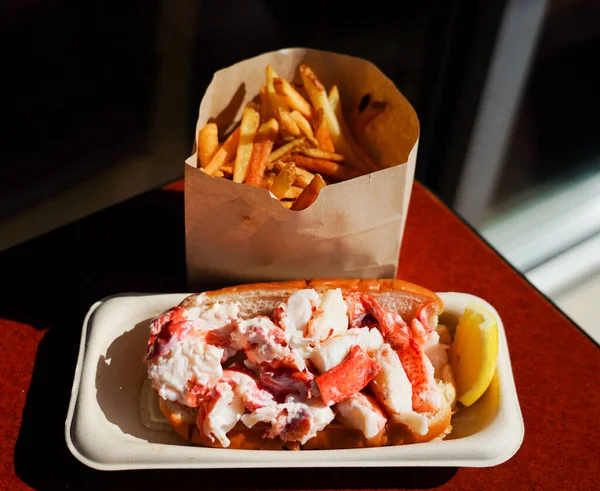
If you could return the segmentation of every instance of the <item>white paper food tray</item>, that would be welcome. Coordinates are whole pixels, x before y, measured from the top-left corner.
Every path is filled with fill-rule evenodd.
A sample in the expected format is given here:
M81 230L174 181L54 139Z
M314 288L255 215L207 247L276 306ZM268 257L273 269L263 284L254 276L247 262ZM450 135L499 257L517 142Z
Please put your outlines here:
M85 319L65 430L67 445L76 458L90 467L102 470L115 470L161 468L241 468L264 467L336 467L445 466L484 467L497 465L511 458L520 447L524 434L524 427L513 378L503 324L495 309L482 299L463 293L439 293L446 305L440 321L450 326L455 325L469 300L476 300L497 316L499 331L499 347L496 375L486 394L470 408L462 408L453 418L453 432L446 440L419 444L348 450L272 451L217 449L192 446L183 441L164 419L158 408L157 399L147 380L145 364L141 362L147 345L150 319L180 302L187 294L146 295L142 294L126 294L110 297L94 304Z

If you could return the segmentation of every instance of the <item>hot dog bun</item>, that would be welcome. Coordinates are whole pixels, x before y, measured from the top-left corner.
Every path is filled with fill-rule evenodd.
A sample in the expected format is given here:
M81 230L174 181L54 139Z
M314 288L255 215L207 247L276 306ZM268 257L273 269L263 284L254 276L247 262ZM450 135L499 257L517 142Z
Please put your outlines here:
M204 293L209 301L230 302L240 302L248 316L270 315L275 307L296 291L310 287L318 292L339 288L344 293L352 291L358 291L370 294L377 299L386 310L397 312L406 320L412 319L420 305L429 301L435 302L437 315L441 314L444 306L441 298L432 291L412 283L394 279L365 280L361 279L321 279L315 280L260 283L228 287L222 289ZM186 298L179 306L185 308L196 304L196 299L199 294L193 294Z
M399 313L407 323L415 316L420 305L431 302L436 307L430 310L431 323L437 326L437 316L443 312L443 301L434 292L414 284L394 279L371 280L333 279L246 284L192 295L183 300L179 307L188 308L198 305L203 295L206 303L221 302L238 302L246 317L271 316L274 309L291 295L301 289L313 289L320 293L338 288L344 293L355 291L367 293L377 300L388 312ZM278 438L263 438L267 425L261 422L250 429L240 422L227 434L230 441L229 449L280 450L361 448L426 442L446 435L450 430L451 415L455 402L455 390L450 367L446 366L438 383L443 393L441 408L435 412L426 414L429 430L423 435L416 434L405 424L389 419L383 430L371 438L366 438L361 431L344 426L336 419L303 445L296 442L285 442ZM191 444L221 448L219 441L212 441L200 432L196 423L197 409L185 406L176 402L159 399L160 410L180 436Z
M251 429L240 423L227 434L231 442L229 449L262 450L297 450L301 448L307 450L342 449L363 448L427 442L445 436L450 430L450 422L452 413L450 402L444 398L442 410L427 415L429 422L427 435L417 435L405 424L390 421L383 430L373 438L367 439L361 431L347 427L335 421L302 446L295 442L283 442L278 438L272 439L262 437L268 425L258 424ZM216 448L222 448L218 441L213 442L200 433L196 424L196 411L192 408L185 407L175 402L159 399L159 406L161 411L173 427L182 438L192 444Z

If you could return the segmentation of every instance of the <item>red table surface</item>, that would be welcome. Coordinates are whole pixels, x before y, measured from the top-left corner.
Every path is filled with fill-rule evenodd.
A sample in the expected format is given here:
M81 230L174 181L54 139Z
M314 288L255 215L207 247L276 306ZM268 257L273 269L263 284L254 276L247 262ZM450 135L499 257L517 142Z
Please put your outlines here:
M17 447L32 448L46 444L36 432L20 430L34 366L42 372L46 371L47 356L36 355L40 342L48 331L8 319L0 319L3 353L0 359L0 489L52 489L61 488L138 489L209 488L282 489L403 488L486 489L599 489L599 447L596 428L600 413L600 349L435 197L415 183L401 254L399 277L438 291L466 291L486 299L495 306L504 321L518 394L525 425L525 440L513 459L493 468L377 469L354 470L350 469L199 471L162 471L100 472L89 469L78 463L57 440L45 452L48 460L55 451L61 456L45 467L43 457L28 462ZM27 413L43 429L45 413L57 401L47 400ZM159 193L169 194L180 185Z

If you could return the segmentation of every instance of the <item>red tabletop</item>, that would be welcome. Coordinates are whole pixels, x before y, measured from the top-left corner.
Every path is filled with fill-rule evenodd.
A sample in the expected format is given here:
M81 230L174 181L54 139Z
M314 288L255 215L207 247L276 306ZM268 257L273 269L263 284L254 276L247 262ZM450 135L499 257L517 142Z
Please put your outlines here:
M401 255L399 277L438 291L458 291L476 294L492 303L503 318L525 427L525 438L521 449L507 463L491 468L419 468L280 470L99 472L83 466L69 453L64 442L64 425L83 318L91 303L105 296L130 291L180 292L185 290L183 200L178 186L150 192L0 254L0 270L6 288L0 303L0 328L3 349L0 361L0 489L189 489L331 489L356 488L527 489L598 489L600 473L596 429L600 413L600 349L455 215L419 184L415 184Z

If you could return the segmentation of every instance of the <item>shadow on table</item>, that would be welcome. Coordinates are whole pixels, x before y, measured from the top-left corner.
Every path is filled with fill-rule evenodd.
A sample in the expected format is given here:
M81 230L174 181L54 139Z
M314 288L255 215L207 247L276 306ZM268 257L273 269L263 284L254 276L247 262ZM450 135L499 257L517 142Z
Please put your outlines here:
M168 431L157 431L156 425L151 423L151 414L160 414L157 401L149 396L155 393L148 380L146 364L142 362L146 349L151 317L138 323L130 330L123 333L115 338L108 347L105 355L100 356L96 365L95 388L95 397L98 407L104 415L108 423L101 422L98 428L99 432L113 429L106 426L116 425L124 435L129 435L153 443L174 444L181 443L180 437L168 427ZM115 434L111 432L97 440L97 448L110 449L115 442L110 439ZM80 401L84 400L88 409L94 405L92 393L83 398L80 393ZM75 446L85 454L86 450L75 442Z
M457 468L424 468L334 469L330 468L310 469L261 469L225 470L165 470L104 472L89 468L79 462L69 451L65 442L64 429L79 341L68 329L47 331L40 344L14 455L15 471L20 479L35 489L43 490L64 489L130 489L163 487L169 489L290 489L393 488L399 487L425 489L434 488L450 480L457 473Z

